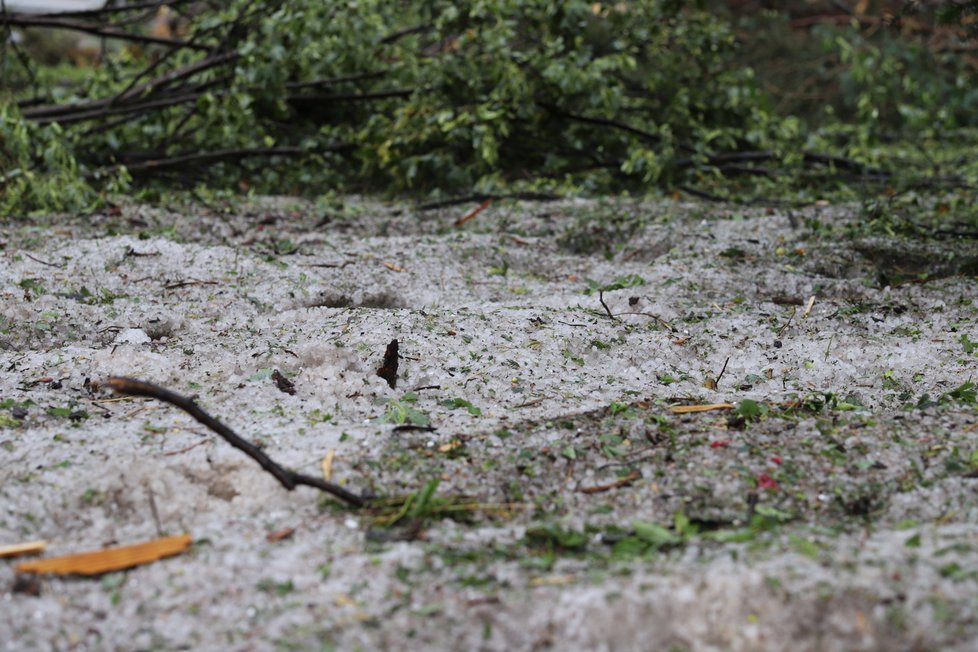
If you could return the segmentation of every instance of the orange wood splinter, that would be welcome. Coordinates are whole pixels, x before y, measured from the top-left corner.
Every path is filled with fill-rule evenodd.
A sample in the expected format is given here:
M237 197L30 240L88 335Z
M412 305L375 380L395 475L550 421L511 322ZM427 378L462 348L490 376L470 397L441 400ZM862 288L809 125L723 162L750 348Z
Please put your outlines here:
M189 547L193 538L187 534L177 536L166 537L142 543L19 563L16 567L16 572L93 575L120 570L152 562L165 557L181 553Z

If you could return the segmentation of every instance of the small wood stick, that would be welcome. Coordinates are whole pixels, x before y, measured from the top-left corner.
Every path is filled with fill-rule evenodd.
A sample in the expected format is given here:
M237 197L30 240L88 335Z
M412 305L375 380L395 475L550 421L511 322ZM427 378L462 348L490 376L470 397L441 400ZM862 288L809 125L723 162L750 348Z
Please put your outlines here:
M813 294L809 299L803 312L802 319L807 318L814 304L816 298Z
M627 475L613 482L601 485L578 488L577 492L589 494L599 493L625 486L642 477L641 473L635 469Z
M777 332L778 336L781 336L790 325L796 313L796 307L792 307L792 312L788 319L785 323Z
M335 449L330 448L321 461L322 477L327 482L331 480L332 465L335 458L336 453Z
M191 545L192 539L190 535L185 534L177 536L161 538L139 544L122 546L33 561L23 562L15 567L17 572L51 573L62 575L70 574L95 575L149 563L165 557L181 553Z
M23 543L4 546L0 546L0 558L4 558L38 553L43 551L47 547L47 542L43 540L39 540Z
M692 405L680 405L669 408L672 413L679 414L702 412L716 410L723 410L734 409L736 406L730 403L722 403L718 404Z
M455 222L456 227L464 225L467 222L475 217L489 206L493 202L493 198L489 198L484 200L481 204L464 215Z
M276 463L256 445L241 437L224 424L207 413L191 399L151 383L127 377L110 377L102 382L119 394L149 397L168 403L184 411L196 420L217 434L234 447L240 450L257 462L264 470L274 476L282 486L291 491L297 486L303 485L313 487L333 495L354 506L361 506L365 504L365 499L336 484L289 470Z

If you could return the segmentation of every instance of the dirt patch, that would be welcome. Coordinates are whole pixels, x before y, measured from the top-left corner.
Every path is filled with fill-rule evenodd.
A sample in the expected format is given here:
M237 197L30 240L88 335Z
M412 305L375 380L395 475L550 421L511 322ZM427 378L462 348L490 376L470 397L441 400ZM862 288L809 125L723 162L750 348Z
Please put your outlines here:
M978 359L974 281L967 252L940 245L907 253L897 241L846 240L838 235L856 211L845 206L791 214L678 203L582 202L496 204L459 230L454 212L426 213L349 198L328 220L303 201L269 199L223 211L191 208L172 211L135 206L85 219L50 217L7 226L3 234L0 328L0 544L45 538L57 554L188 531L196 542L190 553L101 579L43 579L32 596L7 561L0 565L0 637L10 649L362 648L437 649L784 649L972 649L978 642L975 535L978 453L974 380ZM333 480L383 500L357 512L305 488L289 494L261 469L178 410L151 401L110 397L90 382L109 375L132 375L189 395L286 466L314 476L331 448ZM400 350L396 390L376 374L392 338ZM717 409L686 413L680 408L707 404ZM265 537L291 526L290 538Z

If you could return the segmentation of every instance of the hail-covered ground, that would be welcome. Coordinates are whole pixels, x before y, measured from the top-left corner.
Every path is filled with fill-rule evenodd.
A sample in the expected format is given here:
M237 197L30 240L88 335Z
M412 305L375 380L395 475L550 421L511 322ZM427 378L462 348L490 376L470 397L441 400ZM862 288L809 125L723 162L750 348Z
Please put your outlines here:
M189 533L195 543L183 554L97 577L18 575L18 559L0 560L0 650L349 649L827 650L974 649L978 644L978 436L975 390L978 341L975 251L963 246L912 244L860 235L858 207L823 206L794 211L737 209L677 202L497 202L458 226L470 204L429 211L348 198L327 207L288 199L268 199L219 209L124 206L91 216L7 220L0 246L0 545L48 540L47 557ZM331 480L373 500L357 510L308 487L288 492L260 466L186 414L152 399L113 396L100 381L110 376L134 376L188 396L285 467ZM377 373L394 338L400 354L395 388Z

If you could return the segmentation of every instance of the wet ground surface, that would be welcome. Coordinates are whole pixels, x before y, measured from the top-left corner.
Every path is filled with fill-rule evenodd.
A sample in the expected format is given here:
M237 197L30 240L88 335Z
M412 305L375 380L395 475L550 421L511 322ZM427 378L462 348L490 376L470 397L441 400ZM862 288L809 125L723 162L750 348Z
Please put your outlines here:
M978 365L978 311L970 249L845 235L858 209L832 206L785 213L670 202L497 203L458 227L469 206L426 212L350 198L325 209L296 200L273 199L221 209L123 207L85 218L48 217L6 226L2 235L0 339L0 544L46 538L49 556L189 532L196 543L180 556L100 577L23 579L9 559L0 564L0 639L7 649L690 649L973 649L978 643L976 564L978 560L978 420L974 382ZM181 411L149 399L114 397L97 383L110 375L134 376L187 394L286 467L317 476L327 456L333 481L377 498L368 509L353 510L307 487L287 493L269 474ZM392 338L400 344L396 388L376 374Z

